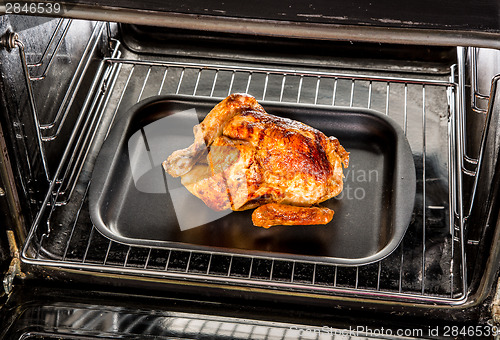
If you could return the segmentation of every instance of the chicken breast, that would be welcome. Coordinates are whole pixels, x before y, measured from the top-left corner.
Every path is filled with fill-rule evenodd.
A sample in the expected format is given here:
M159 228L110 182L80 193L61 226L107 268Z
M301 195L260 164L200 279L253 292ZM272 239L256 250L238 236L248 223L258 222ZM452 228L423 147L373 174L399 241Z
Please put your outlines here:
M326 224L333 218L333 211L327 208L312 207L339 194L343 188L343 166L347 168L349 161L349 153L343 148L335 137L327 137L321 132L300 122L268 114L253 96L246 94L232 94L215 106L202 122L194 127L195 141L189 148L173 152L163 164L164 169L173 177L181 177L181 181L191 193L204 201L206 205L215 210L231 209L237 211L261 207L253 213L253 220L255 225L266 227L277 225Z

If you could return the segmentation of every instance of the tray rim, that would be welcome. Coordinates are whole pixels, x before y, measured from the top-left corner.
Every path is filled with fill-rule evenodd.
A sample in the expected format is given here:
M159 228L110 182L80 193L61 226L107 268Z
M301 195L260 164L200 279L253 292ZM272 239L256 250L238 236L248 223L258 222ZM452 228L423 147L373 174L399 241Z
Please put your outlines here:
M416 175L413 155L408 141L401 127L390 117L373 109L315 104L295 103L283 103L272 101L258 101L264 108L271 106L291 106L305 109L338 111L372 115L384 121L394 130L397 141L396 146L396 159L405 158L404 162L400 161L396 162L393 178L399 177L407 185L400 185L399 190L393 191L393 201L398 202L400 194L411 198L406 211L395 213L405 222L403 227L394 226L394 232L389 242L377 252L369 256L358 258L344 258L253 250L202 245L173 241L166 241L132 238L116 234L104 223L99 210L99 200L103 193L103 189L113 171L109 171L102 175L95 175L95 169L101 167L103 163L109 165L108 169L113 169L118 153L113 153L111 158L104 156L105 145L115 139L119 140L113 145L120 145L125 133L113 133L113 131L127 131L118 127L126 128L133 117L135 112L160 102L171 101L194 101L202 102L213 101L214 105L224 99L206 96L196 96L171 94L154 96L140 101L129 108L118 113L107 139L103 142L95 163L90 182L89 193L89 212L92 223L96 230L105 237L115 242L130 246L155 248L156 249L194 251L213 254L228 255L235 255L258 258L277 259L323 264L349 266L356 266L372 264L385 258L395 251L402 241L410 223L414 209L416 189ZM402 167L401 163L407 163L408 167Z

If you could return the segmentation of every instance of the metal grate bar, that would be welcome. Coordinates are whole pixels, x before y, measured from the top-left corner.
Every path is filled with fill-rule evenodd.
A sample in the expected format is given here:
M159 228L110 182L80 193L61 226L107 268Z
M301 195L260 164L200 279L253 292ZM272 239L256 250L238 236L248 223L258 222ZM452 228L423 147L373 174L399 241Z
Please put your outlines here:
M405 84L404 87L404 117L403 128L405 136L407 136L407 132L408 110L408 84ZM370 84L370 90L371 88L371 82Z
M314 104L317 105L318 97L319 93L319 89L320 85L321 77L317 77L316 88L315 95Z
M252 72L249 72L247 84L245 92L248 93L249 91L250 86L252 78Z
M109 253L113 242L110 239L108 246L105 257L103 263L105 266L108 259Z
M372 86L373 84L371 80L369 83L368 97L367 108L369 109L371 108L372 92ZM404 85L407 86L407 84ZM405 106L406 108L406 105Z
M472 90L471 93L472 110L480 114L487 114L487 109L479 107L479 101L481 101L487 105L490 95L483 94L479 92L478 86L477 63L477 54L478 48L472 47L468 49L470 61L471 83Z
M230 276L231 272L232 265L234 257L234 256L233 254L230 258L229 266L228 267L227 276Z
M268 85L269 77L269 73L266 73L265 82L263 92L262 100L265 100L266 98L267 89ZM234 77L231 80L231 85L230 89L232 87L232 83L234 79ZM233 71L233 76L234 76L234 72ZM230 90L229 93L230 95Z
M385 114L388 115L389 113L389 105L390 101L389 103L390 91L390 83L388 82L387 81L386 97Z
M297 94L297 98L296 103L300 103L300 99L302 88L304 76L302 75L301 74L300 78Z
M316 271L317 265L315 262L314 264L312 278L312 283L314 286L316 279ZM359 268L358 266L357 269ZM356 287L357 289L357 284Z
M380 291L381 272L382 268L382 263L380 260L378 263L377 281L377 286L376 290L379 291ZM400 276L400 284L401 282L401 274ZM400 270L400 275L402 272L402 270ZM399 292L401 292L400 290Z
M272 259L271 267L269 276L269 280L273 280L273 273L274 269L275 261L276 260Z
M87 256L89 251L92 239L94 233L95 227L92 227L89 237L89 238L84 255L82 261L82 263L86 263Z
M352 107L353 107L354 95L355 84L355 80L354 79L350 82L352 83L351 88L350 98L350 102L349 106Z
M158 93L158 95L160 95L163 89L164 85L168 72L168 67L166 67L163 76L162 80ZM196 86L194 91L196 91L197 86ZM201 69L199 74L200 75L201 73ZM129 79L127 80L130 80L130 76ZM194 92L193 96L195 94ZM127 87L126 85L125 88ZM127 84L128 86L128 83Z
M334 276L334 280L333 287L337 287L337 280L338 266L335 266Z
M141 99L145 88L151 72L151 67L149 67L145 78L139 95L137 101L138 103ZM179 87L181 83L181 81L180 80L179 83Z
M233 71L231 76L231 80L227 94L229 96L232 92L232 88L233 88L235 73L237 72ZM264 97L265 95L265 90L264 92ZM201 70L198 72L201 73Z
M285 87L286 78L286 74L283 74L282 80L280 93L279 102L282 102L283 100L283 95Z
M209 261L207 267L206 274L209 274L211 266L212 258L213 258L213 254L210 254L209 259Z
M65 261L74 232L83 207L85 200L81 200L80 206L76 214L75 218L69 237L69 239L66 245L62 258L63 261ZM89 182L85 191L84 196L88 195L88 191L90 186L90 182Z
M175 94L179 94L179 91L182 83L183 77L184 79L185 68L183 68L180 77L177 88L175 92ZM214 81L214 85L215 87L215 83Z
M152 248L149 248L148 255L144 265L143 269L146 269L149 263L150 258L151 256ZM188 262L188 267L189 265L189 260ZM191 257L191 252L190 255ZM187 273L187 268L186 271Z
M455 233L455 218L457 209L455 200L456 194L456 187L455 186L448 192L450 205L451 208L449 214L449 232L451 236L451 250L450 273L450 298L453 298L454 292L453 286L454 280L455 247L454 235ZM451 147L448 151L448 161L449 165L448 172L448 178L449 182L455 182L455 173L452 169L456 167L455 159L453 156L453 152L455 144L455 139L450 136L454 136L453 131L455 131L455 118L456 112L455 105L450 105L450 122L448 125L448 133ZM455 92L451 91L448 91L449 101L453 104L455 101ZM455 71L456 67L452 66L450 69L450 79L455 79Z
M219 70L217 70L214 77L213 84L213 85L211 89L210 97L213 97L213 94L215 89L215 85L216 85L219 72ZM247 92L248 90L248 89L250 82L251 76L250 74L247 87Z
M337 91L338 78L336 77L335 76L334 85L332 99L332 106L335 106L335 102Z
M168 268L170 263L171 253L172 255L172 250L169 250L169 252L165 266L165 270L164 268L165 272ZM208 275L208 272L207 273Z
M130 245L127 250L124 262L123 267L126 267L127 266L130 253L130 252L132 248Z
M426 211L427 207L426 202L426 117L425 84L422 88L422 146L423 150L422 159L422 176L423 194L422 196L423 200L422 219L423 223L422 228L422 269L421 290L423 296L425 293L425 278L426 270L425 266L426 262Z

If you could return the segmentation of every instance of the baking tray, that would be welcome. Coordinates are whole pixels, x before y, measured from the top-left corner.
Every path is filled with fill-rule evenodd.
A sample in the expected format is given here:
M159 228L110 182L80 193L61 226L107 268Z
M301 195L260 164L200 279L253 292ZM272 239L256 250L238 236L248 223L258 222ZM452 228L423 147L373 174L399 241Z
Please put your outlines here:
M115 241L136 246L163 247L281 257L298 260L316 261L347 265L367 264L381 259L395 250L403 238L412 216L416 185L415 168L412 152L401 128L388 117L373 110L287 103L260 102L268 113L300 121L318 129L328 136L336 136L350 154L350 167L344 170L344 190L340 195L320 204L334 210L335 214L330 224L319 226L277 226L266 229L253 226L251 219L252 210L240 212L214 212L200 200L185 189L178 178L173 178L162 170L161 163L172 151L189 146L194 140L192 129L214 107L218 99L171 95L153 97L138 103L126 112L120 113L100 151L92 176L89 192L90 214L95 227L104 235Z

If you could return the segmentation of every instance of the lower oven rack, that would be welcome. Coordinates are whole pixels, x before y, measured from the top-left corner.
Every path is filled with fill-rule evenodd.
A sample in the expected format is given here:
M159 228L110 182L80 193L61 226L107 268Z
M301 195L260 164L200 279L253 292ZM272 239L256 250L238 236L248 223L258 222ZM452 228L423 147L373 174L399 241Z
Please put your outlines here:
M133 276L223 283L243 287L261 287L322 294L326 296L352 296L378 299L426 303L459 304L465 300L468 291L465 260L462 188L463 150L459 147L464 137L460 130L460 118L465 112L458 97L464 96L460 74L464 72L465 62L461 57L445 76L425 73L418 77L397 75L326 72L275 67L170 61L165 59L143 60L128 51L122 50L119 41L113 40L116 46L110 56L101 61L61 161L50 183L50 189L30 231L21 256L24 263L31 265L128 275ZM417 169L417 194L413 220L403 241L395 252L383 260L364 266L347 267L312 261L295 261L278 258L205 251L153 248L123 245L107 239L96 230L89 219L87 194L93 162L118 112L125 110L140 100L159 94L176 94L222 98L233 92L249 92L259 100L371 108L387 114L402 126L411 144ZM436 137L445 136L437 146Z

